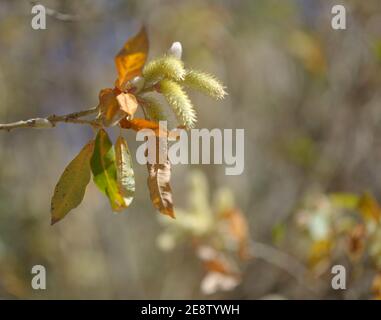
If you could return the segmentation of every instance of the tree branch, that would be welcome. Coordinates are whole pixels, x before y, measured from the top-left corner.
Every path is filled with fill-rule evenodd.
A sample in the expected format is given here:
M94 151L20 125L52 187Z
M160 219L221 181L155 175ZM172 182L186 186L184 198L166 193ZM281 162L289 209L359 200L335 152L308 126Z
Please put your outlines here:
M86 116L97 113L99 108L95 107L89 109L64 115L52 115L45 118L34 118L32 119L19 121L11 123L4 124L0 124L0 130L5 130L9 131L13 129L20 128L50 128L55 127L56 123L63 122L67 123L86 124L93 126L99 127L100 123L96 120L90 120L78 119Z

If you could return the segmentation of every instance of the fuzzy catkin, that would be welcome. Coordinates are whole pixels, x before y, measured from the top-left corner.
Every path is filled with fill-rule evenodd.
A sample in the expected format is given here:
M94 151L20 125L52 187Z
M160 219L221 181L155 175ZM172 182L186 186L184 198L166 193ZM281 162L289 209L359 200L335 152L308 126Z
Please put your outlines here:
M171 79L176 81L180 81L184 79L186 71L185 71L183 63L181 60L172 55L164 55L166 56L156 59L155 59L148 63L144 68L142 72L144 78L146 82L152 83L160 80L164 78Z
M223 85L214 76L198 71L192 70L187 71L185 76L181 83L188 86L201 91L206 94L217 100L224 98L226 94L227 94Z
M177 119L180 124L184 126L188 129L193 128L197 120L196 113L188 96L181 86L174 81L167 79L163 79L160 83L160 90L173 110L176 115Z

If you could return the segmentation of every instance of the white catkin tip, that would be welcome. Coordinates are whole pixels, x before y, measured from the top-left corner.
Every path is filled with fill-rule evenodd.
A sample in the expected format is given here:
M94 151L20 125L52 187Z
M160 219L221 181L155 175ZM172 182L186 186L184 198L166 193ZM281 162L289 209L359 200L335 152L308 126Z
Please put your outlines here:
M178 59L181 59L182 55L182 46L180 42L174 42L171 46L167 53L170 55L172 55Z

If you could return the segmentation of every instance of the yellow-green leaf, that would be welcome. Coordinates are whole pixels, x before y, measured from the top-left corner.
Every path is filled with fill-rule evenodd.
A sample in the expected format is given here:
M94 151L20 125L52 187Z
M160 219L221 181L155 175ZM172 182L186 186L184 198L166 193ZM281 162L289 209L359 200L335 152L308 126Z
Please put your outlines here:
M135 191L135 183L134 172L132 166L132 161L127 143L127 141L121 136L119 136L115 144L115 154L117 170L117 180L120 192L124 198L125 203L128 207L133 200L134 195Z
M85 145L78 155L70 162L61 176L55 188L51 203L51 224L53 224L65 217L70 210L77 207L83 199L87 185L89 183L91 174L90 169L90 159L93 153L94 145L94 141L91 141Z
M124 198L120 192L117 180L117 172L115 158L115 152L112 144L105 130L101 129L98 133L95 142L94 152L90 162L94 181L98 188L108 197L113 211L120 211L127 207Z

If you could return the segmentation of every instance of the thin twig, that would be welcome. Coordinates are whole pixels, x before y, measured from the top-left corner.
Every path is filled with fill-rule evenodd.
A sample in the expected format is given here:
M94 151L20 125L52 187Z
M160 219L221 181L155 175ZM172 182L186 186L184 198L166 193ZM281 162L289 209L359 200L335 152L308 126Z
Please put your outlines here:
M53 115L47 118L48 119L51 121L56 121L56 122L60 121L69 122L68 120L72 119L76 119L93 114L99 111L99 107L94 107L89 109L77 112L71 113L66 115L60 116Z
M97 120L90 120L78 119L98 112L98 107L94 107L89 109L64 115L52 115L45 118L36 118L4 124L0 124L0 130L5 130L9 131L13 129L20 128L51 128L55 126L58 122L81 124L87 124L93 126L101 126Z

